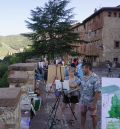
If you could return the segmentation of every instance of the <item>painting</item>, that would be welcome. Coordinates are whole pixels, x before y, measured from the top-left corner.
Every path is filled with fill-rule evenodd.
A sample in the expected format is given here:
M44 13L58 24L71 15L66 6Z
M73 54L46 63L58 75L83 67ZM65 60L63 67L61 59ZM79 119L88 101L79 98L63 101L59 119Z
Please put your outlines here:
M54 65L49 65L48 70L48 77L47 84L51 84L55 81L56 77L58 80L61 80L61 73L62 75L62 80L64 80L64 75L65 67L63 66L61 66L61 72L60 70L60 66L57 66L57 67Z
M56 88L56 89L61 91L62 89L65 90L69 91L70 89L69 84L69 80L64 80L64 82L62 82L59 80L55 80ZM63 86L63 87L62 88L62 86Z
M102 129L120 129L120 78L102 78Z

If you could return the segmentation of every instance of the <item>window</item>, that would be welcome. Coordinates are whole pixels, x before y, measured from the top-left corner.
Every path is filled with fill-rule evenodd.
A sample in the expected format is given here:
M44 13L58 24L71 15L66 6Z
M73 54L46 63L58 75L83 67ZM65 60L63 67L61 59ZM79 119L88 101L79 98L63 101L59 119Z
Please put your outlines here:
M77 31L80 29L76 28L76 32Z
M120 48L120 41L115 41L114 44L114 48Z
M114 13L114 17L117 17L117 13L115 11Z
M108 12L108 17L111 17L112 13L110 12Z
M113 60L114 62L118 62L118 58L114 58Z

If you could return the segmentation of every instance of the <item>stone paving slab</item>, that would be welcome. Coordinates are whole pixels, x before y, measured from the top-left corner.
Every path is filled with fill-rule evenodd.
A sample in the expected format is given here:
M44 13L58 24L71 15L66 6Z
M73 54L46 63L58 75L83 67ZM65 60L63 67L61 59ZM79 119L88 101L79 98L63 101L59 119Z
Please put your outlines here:
M7 129L7 128L5 124L1 124L0 122L0 129Z

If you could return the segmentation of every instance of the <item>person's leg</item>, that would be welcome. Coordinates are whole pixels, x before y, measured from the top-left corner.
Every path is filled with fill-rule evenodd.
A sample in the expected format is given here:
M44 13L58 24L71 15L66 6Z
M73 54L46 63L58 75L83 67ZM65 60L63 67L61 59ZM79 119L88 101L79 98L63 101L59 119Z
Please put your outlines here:
M95 108L88 107L90 108L88 109L90 113L92 120L93 129L97 129L97 120L98 122L97 115L97 107Z
M92 116L92 119L93 129L97 129L97 116Z
M86 119L87 107L88 106L82 105L81 106L81 129L85 129Z
M63 115L67 104L68 102L69 104L68 97L64 95L63 98L62 108L61 108Z
M97 108L91 111L91 115L92 119L93 129L97 129L97 121L98 123L97 114Z
M78 96L71 96L69 99L69 101L71 105L68 106L71 108L71 118L70 116L71 120L75 120L73 119L77 120L75 113L76 104L79 103L79 99Z
M70 116L71 120L75 120L74 119L73 113L75 114L76 103L75 105L75 103L71 103L71 111L72 109L71 114L71 118ZM73 111L73 112L72 112L72 111Z
M75 112L76 104L75 103L71 103L71 108L73 111L74 112Z

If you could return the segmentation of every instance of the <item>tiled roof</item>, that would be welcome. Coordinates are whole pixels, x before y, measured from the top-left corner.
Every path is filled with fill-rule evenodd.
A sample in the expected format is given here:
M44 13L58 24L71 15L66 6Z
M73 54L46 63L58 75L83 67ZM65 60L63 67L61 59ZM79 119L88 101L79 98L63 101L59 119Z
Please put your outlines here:
M91 19L92 18L98 15L104 11L120 11L120 7L119 6L117 7L104 7L98 10L90 16L83 21L83 23L85 23Z

